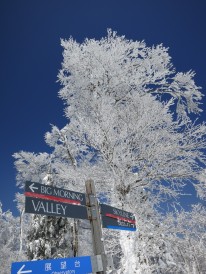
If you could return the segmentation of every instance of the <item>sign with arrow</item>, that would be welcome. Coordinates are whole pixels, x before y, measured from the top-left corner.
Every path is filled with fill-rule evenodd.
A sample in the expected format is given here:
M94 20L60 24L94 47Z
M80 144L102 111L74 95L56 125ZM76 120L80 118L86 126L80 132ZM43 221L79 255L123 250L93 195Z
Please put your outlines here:
M134 214L117 208L104 204L100 204L101 213L102 217L102 224L103 228L107 228L125 230L129 230L134 231L136 230L136 226L135 223L136 223Z
M91 257L89 256L85 256L85 257L63 258L59 259L45 260L32 261L22 262L18 262L12 263L11 272L11 274L91 274L92 272L92 268Z
M30 273L32 273L32 270L24 270L25 266L25 264L23 265L22 266L18 271L17 274Z
M72 191L65 189L54 187L51 186L38 183L30 182L26 182L25 187L25 196L28 197L33 197L43 199L56 201L70 204L81 205L86 205L86 197L84 193L81 193Z
M25 194L26 198L25 205L25 212L28 213L62 217L76 218L83 219L88 219L87 210L85 206L86 204L86 199L85 194L64 189L54 187L37 183L30 182L26 182L25 189Z

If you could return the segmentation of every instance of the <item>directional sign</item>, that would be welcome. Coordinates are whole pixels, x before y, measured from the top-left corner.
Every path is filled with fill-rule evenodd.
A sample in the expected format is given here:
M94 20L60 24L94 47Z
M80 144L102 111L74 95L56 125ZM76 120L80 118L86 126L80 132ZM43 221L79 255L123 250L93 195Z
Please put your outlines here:
M38 199L39 198L26 197L25 208L25 212L28 213L39 214L43 215L65 217L83 219L88 219L87 211L86 207L72 204L60 203L48 200Z
M87 256L83 257L65 258L58 259L48 260L29 261L25 262L16 262L12 264L11 273L12 274L91 274L92 270L91 257Z
M28 213L39 214L44 215L75 218L84 219L88 219L86 207L83 205L86 205L86 198L85 194L64 189L48 186L50 185L45 185L37 183L30 182L26 182L25 187L25 197L26 195L25 204L25 212Z
M28 197L32 197L60 202L71 204L82 205L86 205L86 198L85 194L64 189L41 184L32 182L26 182L25 187L25 196Z
M126 222L119 219L109 218L111 217L102 216L102 226L103 228L114 229L123 230L136 231L136 225L133 223Z
M134 214L117 208L104 204L100 204L101 210L101 214L108 217L121 220L124 221L132 223L135 223L135 216Z
M135 223L136 223L134 214L108 205L102 204L100 204L101 211L102 217L102 223L104 228L108 228L126 230L136 231L136 227Z

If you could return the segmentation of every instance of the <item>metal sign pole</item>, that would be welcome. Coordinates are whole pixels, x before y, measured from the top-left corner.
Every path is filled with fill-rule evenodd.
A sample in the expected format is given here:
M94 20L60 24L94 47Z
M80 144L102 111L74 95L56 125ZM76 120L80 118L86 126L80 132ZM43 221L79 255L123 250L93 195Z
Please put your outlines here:
M88 214L91 224L91 225L93 244L94 255L98 256L100 255L102 259L102 271L97 271L96 273L102 274L106 274L107 262L104 246L103 240L103 236L101 226L101 221L100 216L98 203L96 197L96 193L95 186L93 180L89 180L85 182L86 186L87 200L88 210Z

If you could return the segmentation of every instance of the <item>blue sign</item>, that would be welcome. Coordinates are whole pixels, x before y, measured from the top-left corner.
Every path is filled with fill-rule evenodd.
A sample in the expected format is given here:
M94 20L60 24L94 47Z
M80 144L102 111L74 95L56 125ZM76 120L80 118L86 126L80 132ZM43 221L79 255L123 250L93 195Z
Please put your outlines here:
M65 258L58 259L42 260L34 261L18 262L12 263L11 274L91 274L92 272L91 257L87 256L83 257Z
M102 226L103 228L114 229L123 230L134 231L138 230L136 228L136 225L133 223L131 223L117 219L112 218L104 216L103 214L102 217Z
M102 226L103 228L114 229L125 230L132 231L136 231L136 224L135 215L132 213L104 204L100 204L102 219Z

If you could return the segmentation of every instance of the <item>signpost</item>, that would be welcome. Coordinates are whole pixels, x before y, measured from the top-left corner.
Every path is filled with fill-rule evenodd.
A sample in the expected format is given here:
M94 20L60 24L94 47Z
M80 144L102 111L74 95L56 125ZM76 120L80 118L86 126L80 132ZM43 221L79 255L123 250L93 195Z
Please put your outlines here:
M129 212L104 204L100 204L101 211L102 217L102 224L103 228L107 228L125 230L136 231L136 227L135 223L136 223L135 219L135 215Z
M87 210L85 206L86 204L86 198L85 194L64 189L54 187L37 183L27 182L25 186L25 194L26 198L25 207L25 212L28 213L39 214L53 216L75 218L83 219L87 219Z
M21 262L12 263L11 274L87 274L92 273L92 268L91 257L87 256L83 257L65 258L58 259L33 261Z
M101 221L99 211L98 202L96 198L96 192L94 183L92 180L88 180L85 184L86 185L86 189L88 201L88 215L90 220L91 226L92 237L93 243L93 247L94 255L100 255L102 260L102 264L103 268L102 271L98 272L100 274L106 274L106 270L107 266L106 257L103 240L103 236L101 226Z
M129 212L100 203L101 215L100 217L99 204L96 195L95 185L91 179L86 182L86 194L55 187L49 185L45 185L33 182L26 182L25 187L25 194L26 198L25 203L25 212L28 213L39 214L53 216L83 219L90 219L93 242L94 256L90 257L86 256L82 257L67 258L48 260L31 261L27 262L17 262L12 264L12 270L11 274L87 274L94 273L105 274L107 270L113 270L113 262L110 257L105 254L102 232L102 227L107 228L134 231L136 230L135 219L135 215Z

